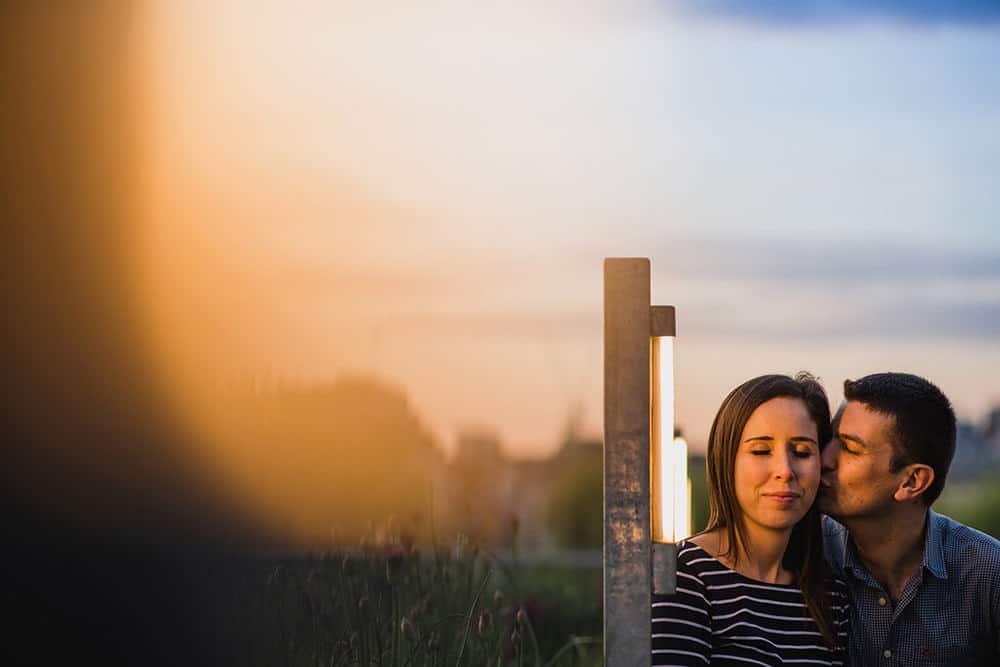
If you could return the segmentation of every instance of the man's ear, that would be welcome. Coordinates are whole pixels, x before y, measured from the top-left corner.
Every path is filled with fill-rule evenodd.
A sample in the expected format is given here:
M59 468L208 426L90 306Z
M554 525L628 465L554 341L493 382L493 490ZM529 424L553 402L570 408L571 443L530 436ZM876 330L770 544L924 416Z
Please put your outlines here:
M917 463L906 466L901 472L902 476L902 482L893 497L898 501L905 501L914 499L921 495L932 485L935 478L934 470L931 466L924 464Z

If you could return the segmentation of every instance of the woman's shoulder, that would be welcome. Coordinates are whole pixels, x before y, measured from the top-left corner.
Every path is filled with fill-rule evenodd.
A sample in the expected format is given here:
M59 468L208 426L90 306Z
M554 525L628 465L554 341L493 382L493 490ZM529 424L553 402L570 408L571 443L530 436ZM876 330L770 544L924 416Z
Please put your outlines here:
M677 566L679 571L684 571L699 577L709 573L724 573L733 572L705 547L704 543L689 538L678 543Z
M710 576L719 564L701 547L689 539L680 541L677 545L676 574L676 591L670 594L660 595L654 594L654 607L662 603L680 603L698 609L710 603L709 591L713 577Z

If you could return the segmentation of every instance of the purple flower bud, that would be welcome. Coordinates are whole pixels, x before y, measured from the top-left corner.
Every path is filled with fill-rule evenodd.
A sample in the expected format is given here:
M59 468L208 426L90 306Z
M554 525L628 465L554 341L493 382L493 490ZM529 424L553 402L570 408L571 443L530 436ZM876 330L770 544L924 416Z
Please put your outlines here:
M480 614L478 622L477 630L479 637L483 637L491 633L493 626L492 612L487 608L483 608Z

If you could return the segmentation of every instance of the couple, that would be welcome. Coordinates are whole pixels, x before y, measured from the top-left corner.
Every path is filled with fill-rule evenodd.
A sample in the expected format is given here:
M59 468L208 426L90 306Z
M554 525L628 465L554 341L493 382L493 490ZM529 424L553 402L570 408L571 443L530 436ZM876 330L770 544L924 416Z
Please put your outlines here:
M652 665L1000 665L1000 542L929 509L942 490L955 447L956 425L950 402L938 388L923 378L903 373L880 373L844 383L845 400L831 423L826 392L812 376L802 373L795 377L768 374L745 382L727 395L711 427L707 456L711 516L706 530L678 545L677 594L653 597Z

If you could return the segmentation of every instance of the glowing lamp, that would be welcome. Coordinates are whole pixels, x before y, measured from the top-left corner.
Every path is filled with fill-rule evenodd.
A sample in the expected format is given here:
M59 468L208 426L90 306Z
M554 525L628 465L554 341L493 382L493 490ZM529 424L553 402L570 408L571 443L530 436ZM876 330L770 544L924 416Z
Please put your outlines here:
M673 355L676 330L674 306L650 306L650 384L650 502L653 569L653 591L658 592L671 592L675 585L676 555L675 544L690 534L689 493L687 473L687 443L675 435L674 400L674 372Z

